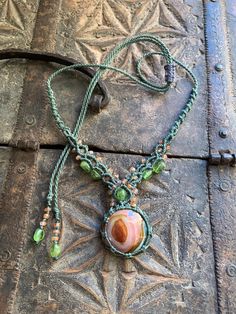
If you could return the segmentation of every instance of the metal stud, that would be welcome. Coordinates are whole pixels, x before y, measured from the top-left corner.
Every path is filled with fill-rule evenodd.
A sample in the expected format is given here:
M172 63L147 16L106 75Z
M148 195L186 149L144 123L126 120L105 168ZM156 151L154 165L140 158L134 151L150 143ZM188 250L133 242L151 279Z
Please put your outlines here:
M222 64L221 63L217 63L215 66L215 70L218 72L222 72L224 68Z
M222 138L226 138L228 134L228 132L226 128L221 128L219 132L219 136Z

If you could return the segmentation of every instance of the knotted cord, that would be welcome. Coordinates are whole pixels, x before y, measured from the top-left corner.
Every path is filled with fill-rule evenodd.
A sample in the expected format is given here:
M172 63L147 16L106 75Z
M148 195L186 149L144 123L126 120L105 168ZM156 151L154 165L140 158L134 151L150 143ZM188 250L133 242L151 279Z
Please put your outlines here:
M58 127L66 138L68 142L60 156L56 164L50 179L49 190L47 197L48 207L53 209L53 212L56 223L61 223L61 213L58 202L58 189L60 177L71 149L75 149L91 166L94 161L100 173L103 181L107 184L110 189L117 184L117 179L110 174L106 166L94 157L88 155L87 149L86 145L79 144L78 139L80 131L84 121L92 94L98 82L104 74L108 70L120 73L127 77L134 82L149 90L160 93L164 93L168 91L174 79L174 63L185 70L189 77L193 81L193 86L187 101L180 112L166 135L156 147L154 151L144 164L139 164L134 173L128 175L127 178L134 188L141 181L144 171L148 171L155 161L165 155L169 144L176 135L180 126L184 121L189 111L191 110L198 93L198 84L195 76L189 68L172 56L167 48L160 38L150 34L143 34L131 37L118 44L107 56L102 64L77 64L64 67L56 71L48 78L47 85L47 89L49 101L52 113ZM78 118L73 131L65 124L58 110L55 95L52 88L52 82L56 76L66 71L72 70L76 68L87 68L97 68L95 75L91 80L86 91ZM124 49L135 43L142 43L147 42L157 45L158 51L144 53L142 57L136 62L136 76L129 73L121 69L111 65L117 55ZM145 59L154 55L159 55L165 59L165 84L161 86L149 81L142 73L142 64Z

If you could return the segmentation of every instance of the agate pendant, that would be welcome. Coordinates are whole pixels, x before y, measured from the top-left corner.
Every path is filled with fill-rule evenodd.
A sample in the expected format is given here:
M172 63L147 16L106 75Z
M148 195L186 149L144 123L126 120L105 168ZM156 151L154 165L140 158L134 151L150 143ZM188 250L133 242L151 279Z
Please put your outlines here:
M149 245L152 234L152 229L148 221L148 217L142 210L137 207L132 207L128 204L123 205L118 205L112 208L104 215L104 219L103 224L101 229L101 233L106 246L109 250L118 255L125 257L130 258L146 250Z

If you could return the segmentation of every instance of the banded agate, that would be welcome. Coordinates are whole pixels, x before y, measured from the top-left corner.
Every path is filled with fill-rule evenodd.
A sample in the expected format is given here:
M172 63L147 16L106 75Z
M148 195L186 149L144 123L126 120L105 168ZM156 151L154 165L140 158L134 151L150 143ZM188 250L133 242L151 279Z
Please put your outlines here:
M146 228L145 223L143 219L140 214L131 210L125 209L123 210L119 210L110 217L106 227L106 229L109 241L112 245L114 247L119 251L124 253L128 253L133 252L136 248L140 246L144 240L146 236Z

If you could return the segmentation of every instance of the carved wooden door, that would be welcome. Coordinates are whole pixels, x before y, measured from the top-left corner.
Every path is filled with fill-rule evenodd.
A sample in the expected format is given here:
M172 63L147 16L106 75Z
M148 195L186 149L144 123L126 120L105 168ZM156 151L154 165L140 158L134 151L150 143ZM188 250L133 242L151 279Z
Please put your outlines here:
M52 262L48 257L50 231L41 247L35 247L31 240L34 229L40 219L46 196L50 174L65 141L56 128L44 95L44 83L48 75L59 66L45 61L5 60L0 63L1 122L0 127L1 232L0 243L0 313L32 313L236 313L236 234L235 230L236 214L235 208L236 172L230 165L235 162L236 143L235 82L236 61L235 53L236 10L235 1L201 0L80 0L38 1L0 0L0 49L17 48L56 53L84 62L101 62L108 51L118 42L131 35L147 32L160 36L174 55L192 68L200 83L200 94L193 109L175 140L168 156L167 169L158 178L154 178L141 186L140 206L149 215L155 235L147 252L131 260L124 260L114 256L104 249L99 236L99 228L102 215L109 205L105 188L82 173L75 161L69 158L62 176L59 193L64 222L62 240L63 255L58 261ZM166 132L186 99L191 87L182 72L178 70L175 88L164 95L154 94L132 84L120 74L109 73L103 78L111 96L108 106L98 114L90 112L82 131L81 138L103 157L105 161L123 176L134 161L150 153L153 147ZM89 78L79 74L70 73L60 77L55 84L60 110L68 123L73 126ZM134 61L144 49L139 46L131 46L116 61L116 65L132 72ZM144 67L145 74L152 76L160 71L158 63L147 63Z

